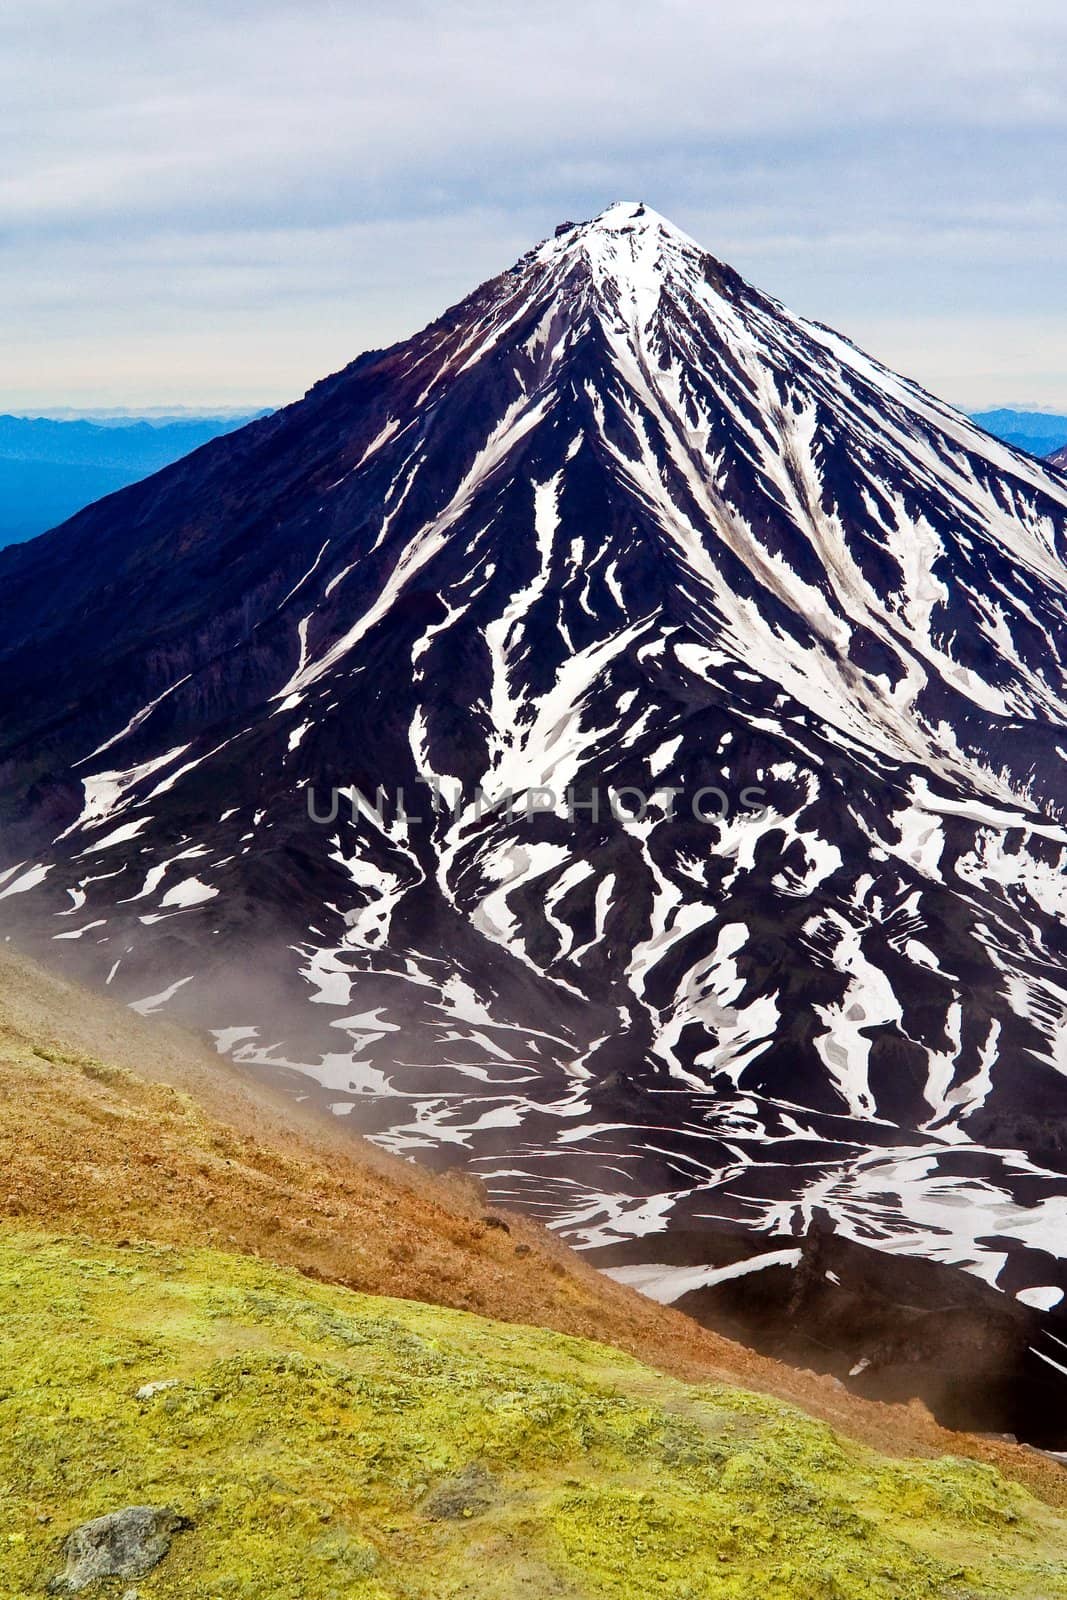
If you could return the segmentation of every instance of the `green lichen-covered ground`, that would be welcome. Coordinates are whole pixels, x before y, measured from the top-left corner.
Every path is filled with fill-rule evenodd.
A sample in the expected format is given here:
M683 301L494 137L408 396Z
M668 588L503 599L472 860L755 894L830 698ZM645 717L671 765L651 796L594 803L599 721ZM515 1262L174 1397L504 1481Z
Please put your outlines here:
M778 1402L731 1389L683 1385L603 1346L409 1302L370 1297L316 1284L248 1257L139 1244L124 1248L11 1231L0 1235L0 1597L40 1594L59 1569L62 1536L80 1522L135 1503L171 1504L192 1520L161 1565L135 1584L141 1599L472 1600L824 1600L1067 1596L1067 1523L985 1465L959 1460L900 1462L880 1458ZM92 1592L122 1594L130 1585L117 1579ZM146 1384L170 1384L139 1400L135 1393Z

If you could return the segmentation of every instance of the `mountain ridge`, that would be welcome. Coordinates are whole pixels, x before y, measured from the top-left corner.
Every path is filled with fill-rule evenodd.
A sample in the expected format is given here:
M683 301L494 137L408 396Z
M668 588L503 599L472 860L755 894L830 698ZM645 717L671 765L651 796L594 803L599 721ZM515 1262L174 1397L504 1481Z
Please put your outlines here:
M170 416L152 420L131 418L108 424L88 419L0 414L0 546L28 540L69 519L80 509L188 454L206 441L246 422L248 417Z
M1045 458L1067 444L1067 416L1046 410L1018 410L1006 407L1001 407L970 414L973 421L1003 441L1038 458Z

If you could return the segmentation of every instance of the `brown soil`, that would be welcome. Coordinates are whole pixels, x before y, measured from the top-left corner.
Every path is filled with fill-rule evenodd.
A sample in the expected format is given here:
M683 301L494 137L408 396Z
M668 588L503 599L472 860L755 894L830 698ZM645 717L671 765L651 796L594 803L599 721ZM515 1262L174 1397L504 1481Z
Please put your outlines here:
M479 1185L469 1178L431 1176L354 1138L341 1127L248 1079L193 1034L135 1013L46 971L5 945L0 948L0 1217L115 1242L135 1238L227 1248L263 1257L353 1289L420 1300L605 1341L687 1381L722 1381L772 1393L885 1452L918 1455L952 1453L989 1461L1055 1505L1067 1505L1067 1472L1033 1450L940 1429L920 1404L898 1407L860 1401L831 1379L798 1372L758 1355L603 1277L536 1223L514 1215L492 1217Z

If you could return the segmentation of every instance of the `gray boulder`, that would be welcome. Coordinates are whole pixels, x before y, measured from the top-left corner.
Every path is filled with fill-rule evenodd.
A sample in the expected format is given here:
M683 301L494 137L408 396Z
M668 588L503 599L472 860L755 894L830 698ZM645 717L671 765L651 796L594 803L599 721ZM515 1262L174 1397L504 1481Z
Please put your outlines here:
M78 1527L65 1540L62 1551L67 1563L65 1571L52 1580L48 1589L53 1593L76 1593L105 1578L139 1578L153 1569L168 1554L174 1534L190 1526L189 1521L170 1507L135 1506L104 1515Z

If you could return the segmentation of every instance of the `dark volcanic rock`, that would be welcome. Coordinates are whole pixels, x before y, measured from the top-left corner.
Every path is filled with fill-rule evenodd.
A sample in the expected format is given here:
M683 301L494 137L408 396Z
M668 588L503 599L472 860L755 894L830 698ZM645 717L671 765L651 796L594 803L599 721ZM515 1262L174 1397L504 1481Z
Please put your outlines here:
M944 1426L958 1430L1009 1434L1050 1449L1061 1449L1067 1437L1067 1390L1060 1370L1067 1362L1067 1319L1029 1307L970 1275L933 1261L871 1249L834 1233L829 1217L814 1221L802 1239L754 1241L738 1234L674 1233L663 1253L662 1271L650 1280L633 1243L591 1253L592 1261L628 1281L636 1266L646 1291L721 1333L800 1368L832 1374L858 1395L888 1403L921 1399ZM686 1290L686 1278L711 1280Z

